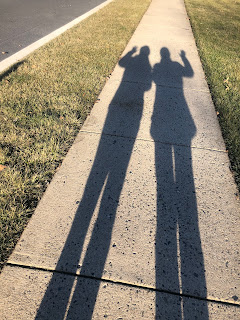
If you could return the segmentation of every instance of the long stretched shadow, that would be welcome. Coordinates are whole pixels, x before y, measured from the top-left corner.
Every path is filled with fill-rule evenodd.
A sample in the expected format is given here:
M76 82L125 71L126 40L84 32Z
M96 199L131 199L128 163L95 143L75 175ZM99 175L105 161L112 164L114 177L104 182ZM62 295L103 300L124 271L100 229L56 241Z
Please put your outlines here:
M137 135L143 110L144 92L151 88L151 69L148 58L150 52L148 47L142 47L138 55L134 55L136 48L134 48L118 62L125 70L122 81L110 105L93 165L86 184L84 193L74 219L73 223L56 268L58 270L67 270L74 274L79 270L78 264L89 225L101 192L102 196L97 218L80 271L80 275L96 278L101 278L109 248L113 226L120 196L133 146ZM100 281L92 281L90 290L84 285L81 277L74 281L74 277L68 276L64 278L55 273L50 282L35 319L82 319L86 320L91 319L99 288ZM146 84L141 86L133 83L129 88L129 84L126 80L137 74L137 81ZM119 135L124 127L124 135L131 138L112 137L106 136L104 132ZM145 78L149 79L148 84Z
M156 295L156 319L195 319L208 320L207 303L200 301L196 307L196 300L190 299L184 295L206 298L206 285L204 269L204 263L198 224L198 214L192 166L191 141L197 131L184 96L183 85L183 77L193 77L193 70L183 50L180 54L183 64L171 60L168 48L162 48L160 52L161 56L160 62L155 65L153 71L153 79L156 84L156 95L151 127L151 134L155 142L155 161L157 181L157 222L156 245L156 288L183 295L177 304L170 308L167 303L162 303ZM162 145L159 141L168 142ZM166 316L159 318L159 314Z

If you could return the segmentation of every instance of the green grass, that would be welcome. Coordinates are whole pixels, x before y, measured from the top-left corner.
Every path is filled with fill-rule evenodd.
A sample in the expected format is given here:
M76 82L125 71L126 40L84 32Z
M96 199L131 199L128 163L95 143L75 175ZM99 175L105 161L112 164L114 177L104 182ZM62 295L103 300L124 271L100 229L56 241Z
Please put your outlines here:
M225 142L229 155L231 163L231 167L237 184L240 191L240 0L185 0L187 10L192 26L193 30L212 96L215 105Z
M141 18L150 4L150 0L115 0L106 7L32 54L14 68L0 75L0 204L0 257L2 266L9 256L47 186L62 161L99 94ZM1 165L7 166L3 171Z

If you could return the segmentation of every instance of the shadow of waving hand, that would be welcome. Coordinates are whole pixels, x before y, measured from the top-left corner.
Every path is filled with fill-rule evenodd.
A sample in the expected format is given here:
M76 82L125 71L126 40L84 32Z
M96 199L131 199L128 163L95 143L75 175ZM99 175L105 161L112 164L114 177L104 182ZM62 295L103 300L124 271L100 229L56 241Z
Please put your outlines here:
M155 142L155 162L157 182L157 208L156 257L156 287L167 292L176 293L180 297L175 306L169 307L167 303L163 304L156 295L156 319L162 319L158 314L165 315L164 319L199 319L208 320L207 304L203 301L206 296L206 286L203 257L198 222L198 214L192 166L191 141L197 131L184 95L183 84L183 77L193 77L193 70L183 50L180 54L183 64L171 60L168 48L162 48L160 52L161 56L160 62L155 65L153 71L153 79L156 84L156 94L151 127L151 134ZM202 302L196 307L196 301L188 297L202 297Z
M103 130L93 164L86 184L85 189L69 233L55 270L67 270L74 274L79 270L80 275L96 279L101 279L110 244L112 231L119 200L132 150L138 131L143 110L144 92L151 88L151 69L148 58L150 48L142 47L139 54L135 55L136 49L135 47L119 61L119 65L125 69L122 81L114 97L110 103ZM90 290L83 284L82 277L75 279L69 276L63 281L57 274L53 275L37 314L36 319L91 319L99 288L100 281L95 281ZM100 203L96 220L81 267L78 263L81 256L86 235L94 212L100 199ZM137 81L145 84L140 86L127 82L134 75ZM124 129L124 136L130 139L121 137ZM145 78L149 79L148 84Z

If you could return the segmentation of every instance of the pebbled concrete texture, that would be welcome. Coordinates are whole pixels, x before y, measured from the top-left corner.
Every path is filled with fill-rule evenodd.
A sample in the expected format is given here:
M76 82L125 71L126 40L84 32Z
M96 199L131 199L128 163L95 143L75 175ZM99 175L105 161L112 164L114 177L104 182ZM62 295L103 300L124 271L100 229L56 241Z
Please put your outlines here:
M232 301L234 296L239 296L234 285L237 281L238 233L238 213L234 204L236 200L234 184L228 173L229 163L226 153L194 148L191 152L189 147L175 146L175 173L171 161L173 149L171 145L138 140L135 142L127 169L121 161L126 158L133 143L132 139L102 135L80 133L61 169L56 175L25 232L9 261L16 264L36 266L100 278L125 281L139 285L145 285L175 292L179 292L178 274L179 258L186 269L185 275L188 285L183 293L200 296L205 293L205 280L207 284L207 297ZM182 241L186 247L182 253L176 246L181 240L177 237L182 237ZM158 283L155 284L156 264L162 267L157 271ZM173 174L180 179L179 183L172 184ZM160 160L156 165L153 160L155 151ZM103 145L96 156L95 151L102 142ZM181 171L177 169L177 160L181 163ZM166 263L157 263L165 256ZM206 271L204 277L198 270L203 271L203 266ZM127 170L124 182L120 177L125 175L124 169Z
M98 280L80 278L69 275L57 274L55 280L52 295L49 297L44 309L38 312L39 304L45 292L53 274L49 272L25 269L8 266L4 271L4 276L3 289L0 293L0 307L3 312L1 315L1 320L18 319L24 320L33 319L50 320L69 319L77 319L81 320L92 319L116 319L120 320L125 319L163 319L167 320L180 319L182 315L181 306L185 305L185 319L189 320L194 319L204 319L199 317L199 313L204 310L205 304L207 304L209 312L209 319L221 319L238 320L237 307L211 302L207 302L191 298L181 298L177 296L161 292L156 293L146 288L137 288L116 283L102 282ZM63 288L64 287L71 291L71 298L68 304L65 303ZM91 293L98 289L98 296L96 302L91 300ZM155 308L155 295L157 296L158 306ZM15 299L21 295L21 301ZM9 308L2 308L7 304ZM76 290L79 286L80 290Z
M138 131L138 138L141 139L191 146L214 149L218 150L225 151L225 146L223 142L216 114L211 99L210 94L197 90L173 88L158 86L154 86L151 91L147 91L144 95L143 117L141 119L140 127ZM116 96L115 94L119 86L119 82L110 80L110 88L105 88L99 97L99 101L95 106L91 114L82 127L82 131L99 133L103 130L104 134L119 135L125 137L133 137L132 131L133 127L130 123L135 121L131 114L137 114L141 105L141 97L137 100L137 92L144 89L145 84L133 82L127 82L121 83L121 89ZM111 112L112 121L105 125L104 124L106 117L109 112ZM130 120L125 121L126 117ZM159 97L155 100L157 94Z
M239 282L238 273L239 249L239 203L236 187L229 169L229 161L189 24L182 0L158 1L154 0L140 23L94 107L62 164L49 186L0 277L0 283L4 289L0 293L0 312L8 319L30 319L168 319L239 319Z

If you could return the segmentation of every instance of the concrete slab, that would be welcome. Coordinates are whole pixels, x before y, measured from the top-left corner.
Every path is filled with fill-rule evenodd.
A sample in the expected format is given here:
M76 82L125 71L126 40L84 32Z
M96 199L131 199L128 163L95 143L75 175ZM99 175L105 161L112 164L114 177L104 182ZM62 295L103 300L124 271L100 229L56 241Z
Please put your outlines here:
M177 293L181 292L195 296L206 297L234 302L234 297L239 296L237 285L238 239L239 230L238 221L239 207L236 206L236 190L229 171L229 163L226 153L152 142L102 135L80 133L62 166L49 187L9 261L10 263L33 266L78 274L154 287Z
M155 40L159 43L167 41L170 43L175 42L177 46L181 46L187 50L187 48L194 50L196 50L195 41L191 36L192 32L191 28L189 24L183 27L174 26L174 24L170 27L166 24L159 24L159 20L155 22L158 23L155 34L152 31L152 17L149 17L149 21L146 21L144 25L139 25L139 30L143 36L141 38L138 32L133 35L131 41L146 41L147 38L149 43Z
M18 314L24 319L24 312L30 316L25 318L50 319L97 319L105 318L118 319L239 319L239 291L238 266L239 224L239 202L235 185L229 169L229 162L211 99L189 27L182 0L153 1L149 9L128 45L122 57L62 165L48 188L9 261L14 267L6 267L0 280L4 283L3 299L8 294L8 303L1 306L4 315ZM14 304L15 299L20 300L16 314ZM19 269L18 264L35 270ZM152 18L152 36L148 35ZM13 289L6 293L10 286L12 280ZM19 287L14 281L19 278ZM175 31L176 35L175 44L173 36ZM36 268L46 270L37 272ZM164 30L162 35L157 30Z
M170 294L150 291L151 290L91 279L78 278L70 275L58 274L54 274L44 271L7 267L4 271L2 277L2 289L0 292L0 311L2 320L13 320L17 319L26 320L50 320L69 319L73 320L102 319L142 319L151 320L163 319L167 320L178 319L184 314L184 319L205 319L207 305L209 320L235 320L239 319L239 310L238 306L226 305L183 297L181 298ZM54 284L51 292L47 289L49 284L54 278ZM96 290L98 294L96 301L94 300ZM4 306L8 305L7 310ZM157 300L157 308L155 306Z
M198 57L196 48L194 43L184 43L180 40L179 43L164 38L160 36L148 36L148 33L145 37L150 38L149 42L154 44L154 46L149 45L149 43L140 36L132 38L127 51L125 50L122 56L124 58L120 60L113 73L111 76L111 80L119 81L119 80L137 83L144 83L148 84L153 82L158 85L169 87L185 88L202 91L209 92L203 71ZM161 51L164 47L168 50L170 57L169 59L161 60ZM187 64L184 65L183 61L180 55L184 50ZM141 54L141 50L146 48L149 50L149 54ZM137 53L130 55L131 51L137 46ZM151 73L153 69L155 73ZM163 62L160 64L160 60Z
M100 133L102 131L106 134L122 136L123 137L135 137L134 124L137 117L141 117L140 127L137 134L138 139L154 140L166 143L172 143L203 148L209 148L217 150L225 150L225 146L223 142L215 110L209 93L187 89L173 88L152 85L152 89L145 92L146 84L128 81L120 83L116 81L110 80L99 97L99 101L95 106L82 128L83 131ZM144 105L143 99L140 92L144 92Z

